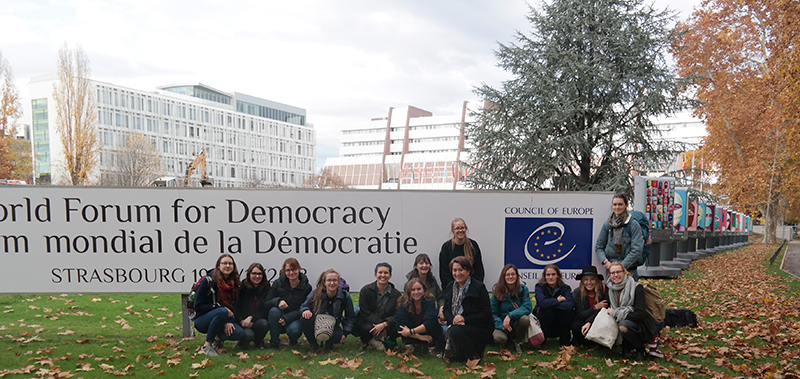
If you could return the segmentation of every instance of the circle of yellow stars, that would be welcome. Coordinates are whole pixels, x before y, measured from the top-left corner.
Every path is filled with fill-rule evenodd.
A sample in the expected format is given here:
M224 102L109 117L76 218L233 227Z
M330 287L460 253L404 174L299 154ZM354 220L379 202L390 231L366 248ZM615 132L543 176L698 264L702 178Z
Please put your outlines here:
M552 232L549 230L545 231L547 232L543 231L541 232L541 236L543 236L547 233L548 234L552 234L557 237L558 240L562 240L560 235L559 237L557 232ZM540 250L536 248L535 252L540 254L540 257L548 259L551 259L551 255L544 256L546 255L544 253L540 253ZM558 253L561 253L561 248L559 248L555 254L552 254L552 258L553 258L557 257ZM538 247L538 242L534 242L534 247ZM559 247L563 246L563 242L559 242ZM536 236L536 240L540 240L540 236Z

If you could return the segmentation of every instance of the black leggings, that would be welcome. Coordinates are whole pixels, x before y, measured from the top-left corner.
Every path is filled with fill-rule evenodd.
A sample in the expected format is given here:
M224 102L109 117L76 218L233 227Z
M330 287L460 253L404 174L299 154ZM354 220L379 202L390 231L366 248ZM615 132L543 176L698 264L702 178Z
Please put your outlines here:
M575 317L575 314L573 310L565 311L555 307L551 308L539 308L536 315L540 322L545 338L552 338L559 337L561 345L570 345L571 343L570 327Z

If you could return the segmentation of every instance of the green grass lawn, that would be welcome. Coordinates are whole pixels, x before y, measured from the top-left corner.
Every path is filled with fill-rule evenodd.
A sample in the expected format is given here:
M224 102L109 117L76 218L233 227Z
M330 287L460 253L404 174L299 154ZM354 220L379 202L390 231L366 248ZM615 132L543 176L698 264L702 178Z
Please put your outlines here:
M109 378L118 376L227 378L268 377L348 378L353 377L405 378L416 377L543 377L561 378L634 377L754 377L797 378L800 350L799 281L769 266L769 257L776 247L756 245L697 260L680 278L650 281L661 289L669 308L689 308L697 311L700 328L667 330L661 336L661 349L668 357L638 363L620 355L620 349L558 349L557 340L549 340L546 349L530 351L517 355L490 345L480 367L471 371L458 364L447 365L426 352L416 355L390 354L358 348L357 339L351 336L338 350L313 357L307 357L308 345L303 343L293 351L287 347L277 350L232 350L232 342L227 343L228 350L218 357L209 358L196 352L204 336L184 340L181 335L180 295L100 294L0 295L0 378L54 378L58 377Z

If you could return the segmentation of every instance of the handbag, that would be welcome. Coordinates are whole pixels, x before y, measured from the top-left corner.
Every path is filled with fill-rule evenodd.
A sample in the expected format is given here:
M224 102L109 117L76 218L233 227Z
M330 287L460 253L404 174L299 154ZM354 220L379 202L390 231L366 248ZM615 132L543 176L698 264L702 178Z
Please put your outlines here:
M545 338L539 319L531 313L527 315L529 318L529 325L525 335L525 339L529 347L535 347L541 345L545 340ZM511 302L515 309L519 309L519 306L512 300Z
M316 340L320 342L326 342L332 337L336 320L334 316L326 314L318 314L315 319L314 328L314 335Z
M532 314L528 315L530 321L528 329L526 335L527 344L531 347L535 347L541 345L545 341L545 337L539 321L537 317Z
M616 342L619 331L618 325L616 321L612 316L608 314L607 310L603 308L597 315L585 337L587 340L592 341L609 348L612 348Z

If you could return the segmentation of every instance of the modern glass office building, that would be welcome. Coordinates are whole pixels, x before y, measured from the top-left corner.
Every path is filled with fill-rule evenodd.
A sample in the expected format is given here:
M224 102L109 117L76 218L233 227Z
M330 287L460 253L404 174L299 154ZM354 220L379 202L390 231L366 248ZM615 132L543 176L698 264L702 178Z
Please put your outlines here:
M299 186L314 173L315 151L315 132L313 126L306 123L306 110L237 92L229 93L198 83L163 86L154 91L143 91L97 81L91 81L96 102L98 138L102 144L99 170L94 171L96 182L103 183L104 176L114 172L116 157L130 133L139 133L148 137L158 150L164 165L164 175L184 179L188 166L202 150L206 150L206 172L217 187L268 186ZM55 75L32 77L30 87L32 103L34 148L37 161L37 180L59 182L58 162L63 156L56 127L53 87L57 80ZM200 179L196 173L191 179L194 184Z

